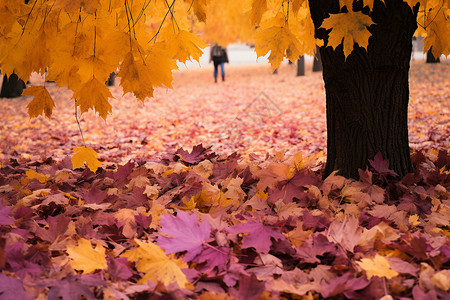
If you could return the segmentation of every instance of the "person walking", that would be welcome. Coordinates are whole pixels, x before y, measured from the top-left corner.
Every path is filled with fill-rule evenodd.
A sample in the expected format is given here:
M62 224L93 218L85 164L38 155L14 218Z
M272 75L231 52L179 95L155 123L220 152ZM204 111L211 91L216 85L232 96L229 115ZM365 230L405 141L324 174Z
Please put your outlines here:
M211 47L210 53L210 57L209 62L213 61L214 67L214 77L215 83L217 83L218 71L219 65L221 69L222 81L225 81L225 75L224 64L229 62L227 53L226 48L224 48L220 46L216 43L213 47Z

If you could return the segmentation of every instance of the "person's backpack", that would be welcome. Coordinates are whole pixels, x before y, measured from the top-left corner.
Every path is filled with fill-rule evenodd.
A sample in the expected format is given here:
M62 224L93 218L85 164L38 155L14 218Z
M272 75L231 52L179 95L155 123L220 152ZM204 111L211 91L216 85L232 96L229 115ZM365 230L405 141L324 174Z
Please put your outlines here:
M214 46L213 47L212 52L212 56L213 58L217 58L222 56L222 48L220 46L216 45Z

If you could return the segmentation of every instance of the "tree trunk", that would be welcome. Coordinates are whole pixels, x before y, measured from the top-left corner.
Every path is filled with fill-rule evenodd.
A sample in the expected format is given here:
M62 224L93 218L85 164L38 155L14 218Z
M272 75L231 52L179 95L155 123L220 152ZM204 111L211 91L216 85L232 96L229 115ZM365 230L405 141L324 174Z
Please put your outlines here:
M440 63L440 58L435 58L431 51L433 49L429 48L431 49L427 51L426 62L427 63Z
M304 56L300 56L298 60L297 61L297 76L304 76L305 74L305 67Z
M321 57L320 53L319 48L320 47L316 46L316 52L314 57L313 68L312 72L318 72L323 70Z
M340 174L347 177L358 178L358 168L364 169L379 151L389 162L389 167L402 177L412 171L408 139L407 116L409 97L408 75L412 48L412 36L417 26L416 23L417 5L414 11L402 0L386 0L384 5L380 0L375 0L373 11L370 15L375 24L368 29L372 33L367 51L355 44L353 52L345 60L342 44L333 51L332 47L321 47L320 51L323 67L323 78L325 83L327 122L327 160L324 177L328 176L333 170L340 170ZM329 13L339 13L339 2L335 0L317 0L309 2L317 37L324 39L327 44L327 31L319 28ZM353 6L355 11L362 10L361 1ZM362 12L368 13L367 6Z
M3 82L0 94L0 97L5 98L15 98L21 96L23 91L26 87L26 86L23 80L19 79L17 75L13 72L9 77L9 79L7 75L4 75Z

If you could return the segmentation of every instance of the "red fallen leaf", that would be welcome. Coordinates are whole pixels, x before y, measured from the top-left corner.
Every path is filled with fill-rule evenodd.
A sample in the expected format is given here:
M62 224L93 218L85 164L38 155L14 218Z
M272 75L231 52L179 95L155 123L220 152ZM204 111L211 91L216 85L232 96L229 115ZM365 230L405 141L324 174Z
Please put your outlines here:
M10 206L6 206L1 208L0 209L0 226L4 226L11 225L14 221L14 217L13 219L10 215L12 210Z
M121 187L127 183L128 183L128 178L127 178L132 172L136 164L130 161L124 165L120 165L116 171L112 173L113 179L117 182L114 184L118 187Z
M278 183L276 190L269 195L268 201L272 203L282 199L284 203L288 203L294 201L294 198L300 199L301 206L305 207L309 207L310 194L305 192L305 186L312 185L318 186L321 182L320 178L316 175L310 172L297 172L291 179L282 181Z
M90 299L95 299L96 297L89 287L102 286L107 283L101 279L100 279L98 275L89 274L81 275L75 275L69 274L66 278L58 280L54 279L50 279L43 282L41 285L49 287L49 291L47 295L49 300L64 299L79 299L83 297Z
M413 235L406 234L402 239L402 244L393 244L392 247L396 248L420 260L424 260L428 258L427 254L430 247L426 238L415 232Z
M195 258L191 261L201 263L205 262L205 264L200 270L200 272L205 272L214 268L217 267L219 273L225 271L227 262L228 262L230 253L232 248L224 247L216 247L210 246L212 247L205 247L201 253L195 257Z
M304 209L302 218L303 220L303 228L316 228L320 230L329 227L330 223L330 219L323 215L318 216L314 216L308 211L310 210L305 210Z
M5 252L7 253L6 262L8 266L6 270L14 273L22 279L24 279L28 274L34 276L39 276L42 271L42 267L36 263L30 261L29 257L25 253L29 247L24 247L24 241L20 241L11 245L7 245L5 248Z
M211 228L207 220L204 221L199 225L195 214L191 214L181 211L177 211L177 216L166 214L161 216L161 227L160 231L163 235L158 235L157 245L164 249L167 254L188 251L184 257L184 261L191 261L203 251L203 244L207 242L210 238Z
M403 274L409 274L415 277L417 276L420 269L420 268L415 266L412 264L401 259L397 257L386 257L389 262L389 267L393 270Z
M385 160L380 152L379 152L375 155L374 160L369 160L370 164L379 174L384 175L391 175L395 177L399 176L398 175L397 173L390 169L389 168L389 160Z
M217 182L221 180L223 180L227 178L236 171L240 157L241 156L236 153L234 153L230 155L223 161L216 162L213 166L213 174L210 178L211 182Z
M239 223L231 227L224 229L231 233L237 234L242 233L246 233L242 239L242 244L241 248L245 249L252 247L257 251L263 253L268 253L272 244L272 238L275 240L283 240L286 238L279 232L274 230L272 227L266 226L255 220L246 217L247 221L246 223Z
M130 278L133 274L128 264L128 260L126 257L112 258L108 256L107 257L108 273L112 276L113 280L126 280Z
M233 263L229 265L229 266L223 280L225 284L229 287L235 286L239 279L242 275L249 276L250 274L245 271L245 266L235 263Z
M17 299L25 300L32 299L25 291L21 280L10 276L8 276L2 273L0 273L0 298L3 299L12 299L10 300Z
M319 233L315 232L317 233L312 234L310 238L303 243L300 247L296 248L296 252L295 257L300 258L302 262L309 263L320 263L320 260L316 257L322 255L326 253L331 253L332 255L336 255L336 245L328 241L327 237L323 233Z
M142 214L138 214L135 216L135 220L138 226L142 227L144 229L148 228L150 225L152 221L152 215L147 216Z
M99 204L103 202L106 198L108 194L107 195L107 191L103 191L97 188L97 187L93 187L83 194L83 198L86 203L93 204L91 203Z
M46 229L38 227L36 230L35 234L43 240L52 243L61 235L65 233L71 220L70 218L62 214L55 217L50 216L47 218L48 228L49 229Z
M358 219L351 215L347 215L344 222L334 221L331 223L327 231L327 236L329 240L341 246L346 250L353 253L354 248L358 243L361 239L362 229L359 225Z
M215 155L208 155L208 150L212 147L204 148L202 144L197 144L199 145L194 146L191 152L190 153L182 148L178 149L175 153L175 156L179 157L181 160L189 164L196 164L201 161L205 159L209 159Z
M241 275L239 279L239 286L237 290L233 289L230 293L232 296L239 300L250 300L258 298L265 290L265 282L257 280L255 273L250 275L251 276Z

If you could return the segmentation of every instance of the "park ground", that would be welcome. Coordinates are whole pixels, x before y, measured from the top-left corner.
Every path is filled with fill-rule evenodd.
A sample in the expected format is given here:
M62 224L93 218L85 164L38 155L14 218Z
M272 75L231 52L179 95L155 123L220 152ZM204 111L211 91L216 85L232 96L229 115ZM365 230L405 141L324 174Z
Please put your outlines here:
M27 113L28 98L0 99L0 299L194 299L207 300L350 299L447 299L450 288L450 84L448 61L431 65L416 60L412 63L410 84L409 129L414 173L399 179L381 156L375 156L368 169L360 171L360 180L346 179L334 173L323 180L322 171L326 155L325 98L321 74L311 72L311 63L306 64L306 76L296 77L296 67L285 64L274 75L267 66L226 66L226 81L214 83L211 66L174 72L173 89L157 88L152 99L140 103L131 95L121 96L120 86L111 87L113 112L105 121L91 112L78 116L86 144L98 152L103 165L94 172L87 168L73 169L71 158L74 148L84 145L76 120L74 102L67 90L47 83L56 105L51 120L41 117L30 120ZM34 85L43 79L35 76L31 81Z
M166 152L182 147L189 149L194 145L201 143L215 151L226 154L236 151L243 153L270 154L281 150L294 154L300 151L305 154L317 153L326 149L325 95L321 73L312 73L310 63L306 63L306 76L296 77L296 66L284 64L274 75L267 65L226 65L226 81L213 84L212 66L174 72L173 89L157 88L152 99L147 99L144 103L136 101L132 95L121 96L121 90L117 83L111 90L116 99L112 99L113 113L104 121L91 111L79 117L86 144L98 152L101 160L108 162L125 162L133 158L156 158ZM68 90L46 83L56 103L51 120L41 117L29 120L26 106L30 98L0 99L0 135L2 139L0 150L0 159L24 157L48 157L61 158L72 153L72 149L83 144L74 113L74 103ZM412 149L433 148L450 148L450 80L448 76L450 62L446 61L440 64L426 64L422 61L412 61L410 84L409 128L410 140ZM31 84L38 84L42 79L34 75Z

